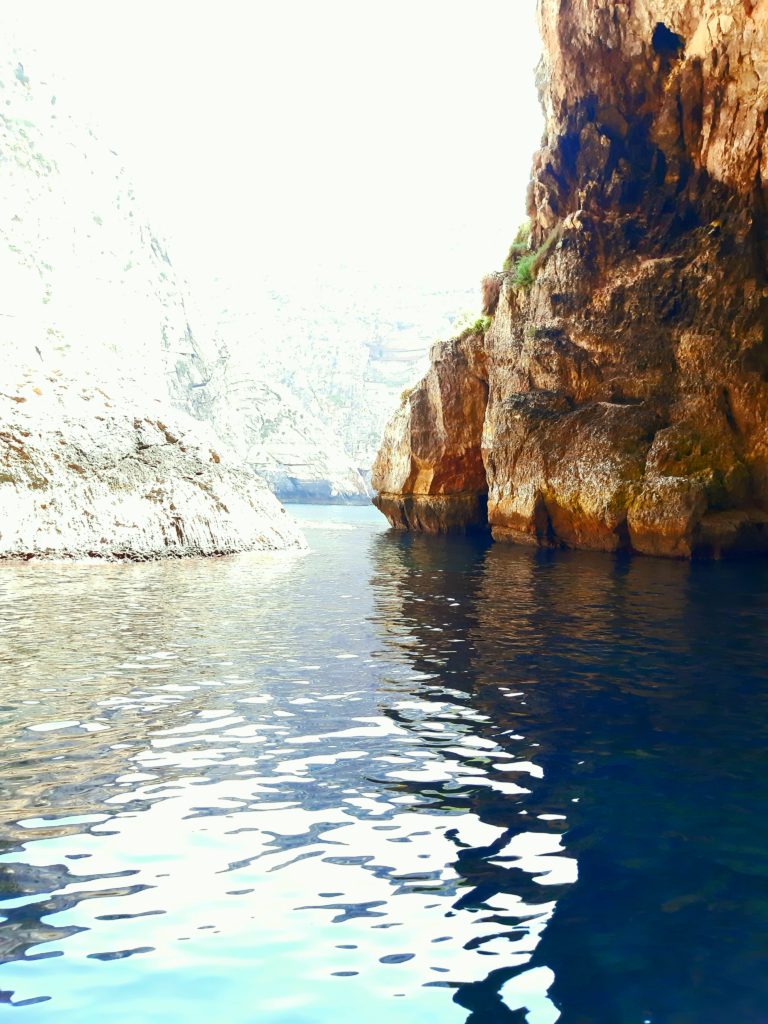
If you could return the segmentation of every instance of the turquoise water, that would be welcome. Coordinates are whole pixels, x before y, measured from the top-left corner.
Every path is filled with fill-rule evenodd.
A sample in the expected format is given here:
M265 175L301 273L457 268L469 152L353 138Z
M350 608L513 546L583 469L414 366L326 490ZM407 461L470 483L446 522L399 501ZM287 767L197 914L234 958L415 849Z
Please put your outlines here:
M767 732L768 564L692 564L571 553L547 554L478 542L391 535L373 509L293 507L306 526L311 552L148 565L0 565L0 1004L22 1023L208 1021L322 1024L441 1022L564 1024L760 1024L768 1021Z

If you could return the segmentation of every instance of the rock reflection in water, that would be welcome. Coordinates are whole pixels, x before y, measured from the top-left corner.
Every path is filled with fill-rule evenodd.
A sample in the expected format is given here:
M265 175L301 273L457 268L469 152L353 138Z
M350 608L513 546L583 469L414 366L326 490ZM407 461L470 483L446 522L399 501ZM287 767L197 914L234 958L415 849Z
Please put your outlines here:
M483 822L508 824L503 843L510 850L519 834L562 834L565 851L578 862L578 883L553 890L558 903L525 968L509 964L488 973L484 983L460 987L456 999L476 1012L471 1021L505 1020L494 999L515 1005L516 995L544 982L567 1024L636 1021L694 1023L762 1019L767 997L768 891L763 863L768 840L765 815L768 793L764 764L768 726L768 607L766 566L677 564L646 560L616 561L580 553L546 554L495 545L480 556L471 546L437 539L400 537L398 570L392 571L392 540L376 539L382 611L389 633L387 645L432 679L424 684L426 701L470 707L478 724L473 731L529 764L528 794L501 800L491 787L473 793L471 807ZM532 903L530 877L474 850L457 862L469 903L512 891ZM518 816L510 818L510 801L519 805Z
M471 1011L470 1022L522 1019L508 1008L509 1001L534 1013L529 1019L545 1024L559 1016L546 995L552 972L524 970L551 917L558 895L577 878L577 865L562 850L563 808L537 798L543 773L537 758L539 745L516 733L505 698L518 696L489 665L486 674L480 665L482 566L482 549L471 542L413 537L398 539L389 536L375 540L373 589L377 599L377 618L384 630L384 658L412 665L420 682L383 678L382 712L440 755L440 773L428 768L420 773L390 771L384 784L438 808L463 813L489 830L486 843L463 837L461 824L449 834L457 847L455 866L460 878L454 910L471 915L475 927L464 947L490 959L462 965L466 974L445 983L457 988L456 1002ZM499 991L514 977L518 983L508 988L506 1003Z
M530 1011L529 1020L544 1023L559 1018L546 993L552 979L551 969L530 970L530 959L555 908L555 901L577 878L576 864L561 848L565 821L562 804L544 795L538 742L519 733L510 701L518 705L521 697L493 660L483 666L482 641L491 639L495 609L485 603L484 548L470 540L385 536L374 541L372 586L377 598L377 618L385 630L384 658L409 664L416 670L419 685L384 679L385 693L379 705L383 713L414 733L421 742L440 751L442 779L425 770L422 779L407 777L394 786L437 806L466 812L493 832L487 844L464 840L459 829L451 830L457 849L455 867L460 879L454 910L473 915L475 932L465 946L489 959L475 962L475 972L445 982L458 991L454 1000L471 1011L468 1021L484 1022L525 1019L509 1007ZM483 615L491 617L483 630Z

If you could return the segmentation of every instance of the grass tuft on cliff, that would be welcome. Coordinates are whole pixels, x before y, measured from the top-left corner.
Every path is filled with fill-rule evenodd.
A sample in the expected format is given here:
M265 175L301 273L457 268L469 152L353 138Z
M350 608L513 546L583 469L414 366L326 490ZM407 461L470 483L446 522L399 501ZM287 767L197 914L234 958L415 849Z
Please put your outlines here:
M473 324L466 327L458 336L457 340L462 341L474 335L484 335L490 326L492 321L492 317L487 315L476 320Z
M536 260L537 252L530 252L518 260L514 267L514 277L513 282L516 287L521 288L527 288L532 285L535 277L535 271L534 267Z
M526 243L518 243L514 242L510 247L506 258L503 264L503 272L513 272L518 262L527 255L531 251Z
M530 239L531 229L530 220L525 220L518 228L503 265L503 272L509 272L514 270L517 262L530 252Z
M518 241L523 235L524 228L529 230L529 225L524 225L519 229L504 265L504 271L513 274L513 283L516 288L528 289L532 285L539 271L546 261L549 255L562 238L563 228L559 223L549 234L541 246L535 250L531 249L528 243Z
M513 241L513 245L522 245L528 248L531 232L531 223L528 218L519 225Z

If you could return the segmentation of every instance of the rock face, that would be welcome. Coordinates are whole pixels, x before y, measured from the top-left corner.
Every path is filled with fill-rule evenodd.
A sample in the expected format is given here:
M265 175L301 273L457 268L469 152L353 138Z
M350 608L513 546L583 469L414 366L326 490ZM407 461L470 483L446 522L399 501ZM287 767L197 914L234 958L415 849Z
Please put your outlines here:
M249 549L304 548L301 533L266 485L251 473L228 464L191 423L162 403L122 392L113 397L102 388L38 373L0 396L0 558L43 556L147 559L165 556L226 554Z
M15 59L0 62L0 96L5 100L0 115L0 166L4 178L0 196L0 272L5 285L0 315L0 340L5 371L28 367L60 370L67 378L77 379L84 371L104 379L142 379L151 383L152 392L168 394L182 402L190 384L205 379L208 363L216 358L213 340L196 337L194 310L163 246L147 223L118 157L61 110L52 87L37 78L33 70Z
M437 533L482 526L486 521L485 492L485 471L481 454L482 425L488 398L487 360L481 337L471 334L451 341L437 343L430 354L431 368L417 387L404 395L400 409L387 427L383 447L374 466L374 485L383 491L373 500L395 526Z
M0 63L0 274L5 285L0 310L0 340L5 366L59 368L68 379L79 380L83 365L109 382L142 377L152 382L152 394L168 392L174 404L225 439L235 458L265 480L283 501L369 502L370 470L387 416L402 390L424 373L427 339L449 331L454 314L472 300L460 286L400 286L379 282L359 268L329 268L255 272L248 260L239 269L231 263L220 280L199 277L192 301L161 240L147 223L119 157L68 115L53 86L41 79L38 65L19 54Z
M60 111L53 91L15 59L0 63L0 165L4 177L0 197L0 269L5 287L0 322L3 379L0 385L0 558L36 555L138 558L302 546L301 534L261 480L215 435L210 418L195 425L179 408L206 412L206 400L198 398L218 372L223 358L216 340L193 331L194 311L162 245L144 221L117 157Z
M339 439L320 417L314 415L294 392L269 374L253 370L227 347L210 367L202 383L192 385L178 403L202 422L212 426L219 437L226 438L226 447L237 461L265 480L273 492L283 501L346 503L367 503L369 499L366 483L343 448Z
M432 369L392 420L374 470L377 503L394 525L431 530L459 529L476 523L486 497L488 522L496 539L680 557L768 550L768 4L763 0L674 0L540 0L539 15L545 50L539 79L547 126L545 140L535 158L529 196L530 248L519 247L486 294L492 320L487 330L435 350Z

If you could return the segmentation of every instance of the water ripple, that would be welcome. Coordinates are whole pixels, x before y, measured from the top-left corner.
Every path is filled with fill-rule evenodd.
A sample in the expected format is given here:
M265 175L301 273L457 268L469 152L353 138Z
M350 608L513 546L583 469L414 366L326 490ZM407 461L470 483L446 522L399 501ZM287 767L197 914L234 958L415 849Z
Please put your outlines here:
M761 567L691 566L574 555L552 555L383 533L358 513L338 513L350 529L309 529L314 551L300 560L264 555L162 565L29 565L0 567L0 723L3 842L0 848L0 998L32 1022L203 1020L214 1009L232 1023L351 1024L362 1010L369 1020L497 1022L642 1022L758 1021L768 994L761 965L768 910L763 866L766 716L766 573Z

